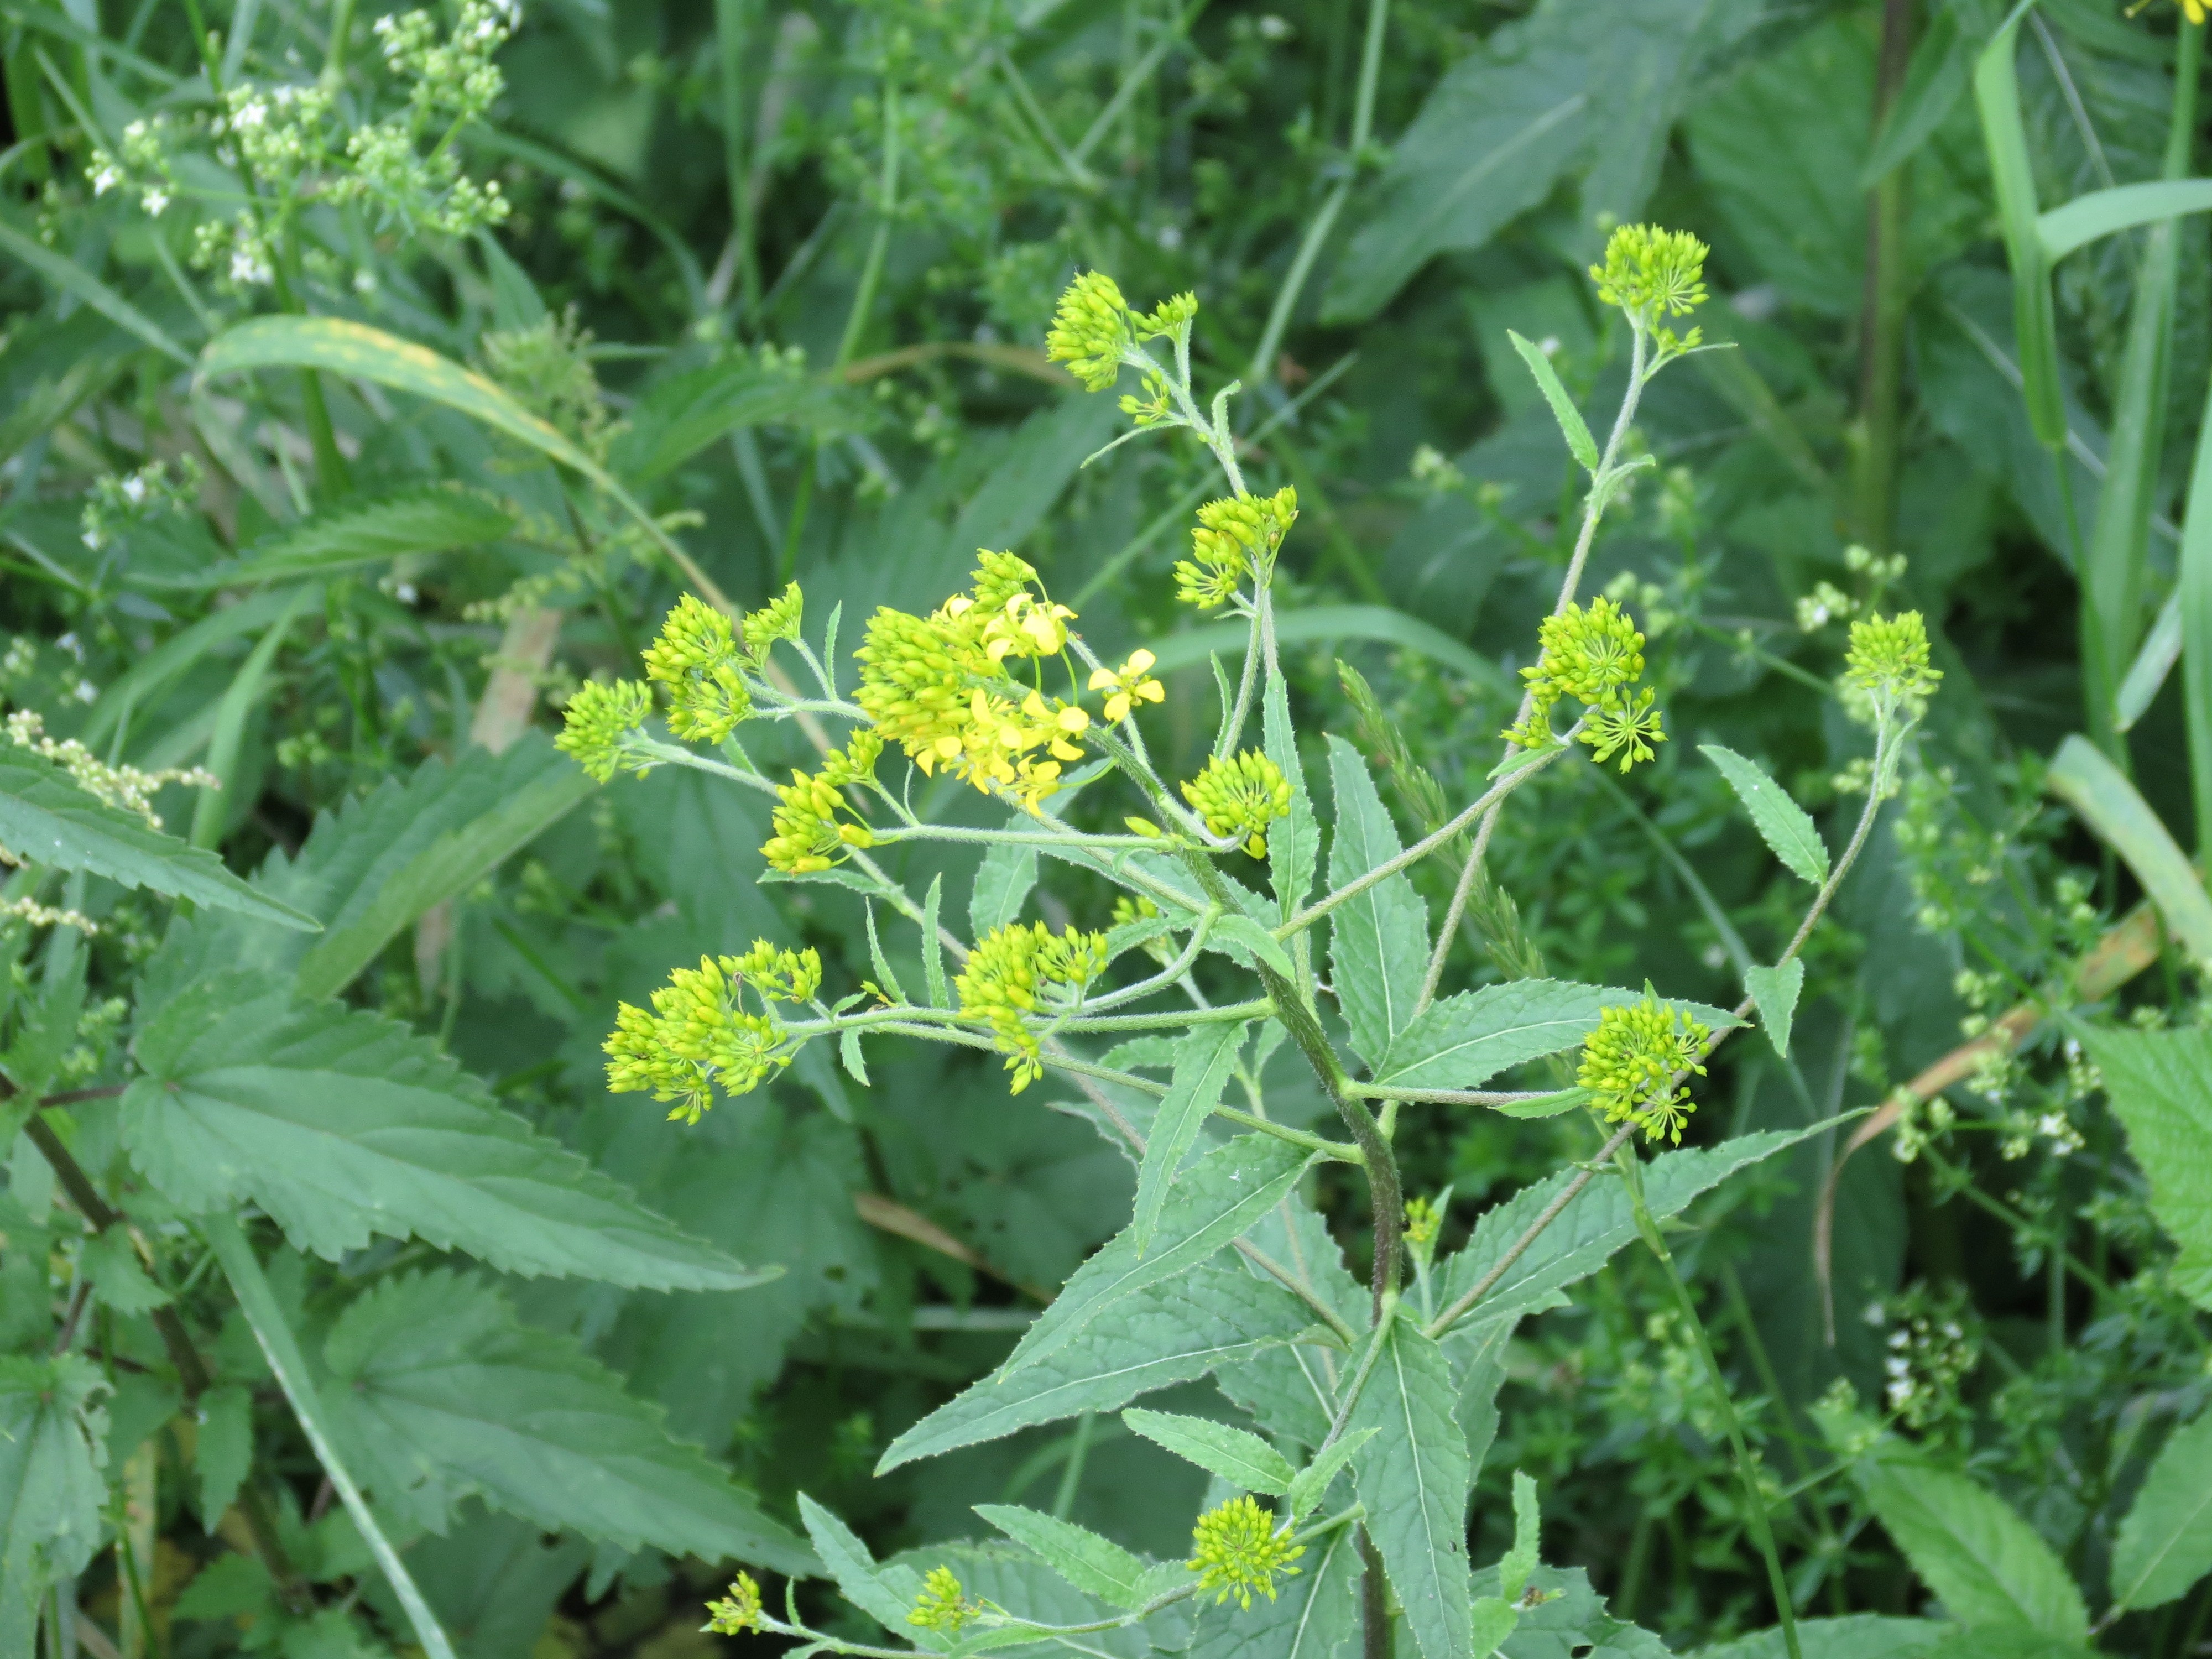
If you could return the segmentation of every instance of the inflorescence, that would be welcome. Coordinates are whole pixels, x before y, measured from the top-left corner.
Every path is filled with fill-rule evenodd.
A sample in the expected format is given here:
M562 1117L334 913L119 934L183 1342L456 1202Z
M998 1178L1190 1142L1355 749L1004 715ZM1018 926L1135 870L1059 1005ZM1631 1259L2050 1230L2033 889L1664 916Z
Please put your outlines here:
M1705 1074L1702 1061L1711 1032L1704 1024L1647 993L1638 1002L1601 1009L1596 1027L1585 1039L1577 1082L1592 1092L1591 1104L1613 1123L1632 1119L1652 1142L1666 1138L1679 1146L1683 1126L1694 1108L1686 1088L1677 1086L1676 1079L1685 1073Z
M1551 713L1563 696L1572 696L1586 705L1579 740L1590 746L1600 763L1620 753L1621 772L1655 756L1652 744L1667 740L1652 689L1636 684L1644 670L1644 640L1626 612L1602 595L1585 608L1573 602L1540 624L1539 661L1520 671L1533 699L1527 718L1502 734L1509 743L1530 750L1549 748L1559 741L1551 726Z
M1702 270L1709 249L1692 234L1638 224L1619 226L1609 238L1602 264L1589 268L1601 302L1619 307L1639 332L1650 335L1655 347L1653 370L1668 360L1700 348L1702 330L1693 327L1679 339L1661 319L1687 315L1708 297Z
M678 969L652 997L653 1012L622 1003L614 1031L603 1045L611 1092L651 1091L656 1100L678 1103L668 1115L695 1123L711 1102L714 1084L732 1097L744 1093L790 1062L797 1051L775 1013L775 1003L811 1004L820 984L821 963L816 951L780 951L765 941L757 941L744 955L702 958L697 969ZM741 993L750 986L763 1008L757 1015L744 1008Z
M1266 829L1290 811L1292 795L1288 780L1274 762L1258 750L1246 750L1232 757L1212 757L1199 775L1181 784L1183 795L1204 822L1208 833L1218 839L1237 841L1255 859L1267 856Z
M1238 1497L1200 1516L1194 1530L1193 1554L1187 1565L1199 1575L1200 1591L1216 1590L1216 1606L1235 1597L1242 1608L1249 1610L1255 1590L1273 1601L1276 1598L1275 1577L1297 1576L1300 1570L1291 1564L1305 1553L1303 1547L1290 1542L1287 1534L1276 1532L1272 1514L1260 1507L1250 1495Z
M1012 1077L1012 1091L1018 1094L1042 1075L1041 1041L1023 1017L1045 1011L1055 991L1072 1006L1107 965L1110 957L1105 934L1070 928L1055 936L1044 923L1016 923L997 927L978 941L955 982L963 1018L988 1025Z

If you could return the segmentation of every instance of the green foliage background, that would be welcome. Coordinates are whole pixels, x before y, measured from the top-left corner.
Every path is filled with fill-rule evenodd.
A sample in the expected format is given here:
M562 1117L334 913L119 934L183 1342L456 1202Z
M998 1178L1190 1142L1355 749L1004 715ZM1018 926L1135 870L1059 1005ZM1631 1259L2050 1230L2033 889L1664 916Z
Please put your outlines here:
M1138 441L1083 464L1121 429L1041 351L1054 298L1079 270L1109 270L1139 305L1194 291L1201 379L1237 404L1255 489L1292 484L1303 513L1283 557L1284 642L1313 777L1324 732L1381 769L1399 824L1418 834L1421 767L1454 806L1478 793L1576 523L1576 474L1508 331L1540 344L1591 413L1617 404L1626 336L1583 271L1613 225L1648 216L1711 244L1711 354L1657 383L1636 428L1655 459L1598 543L1589 589L1619 597L1647 635L1672 741L1629 780L1563 764L1529 787L1491 844L1496 884L1517 899L1528 957L1493 965L1471 935L1455 969L1614 983L1729 1005L1788 938L1802 897L1698 746L1755 756L1840 846L1864 791L1864 737L1832 684L1850 617L1878 604L1925 614L1945 681L1887 826L1810 947L1790 1057L1732 1044L1699 1086L1692 1140L1796 1128L1890 1097L2037 988L2075 984L2072 963L2131 911L2141 867L2045 765L2074 731L2109 726L2112 692L2179 592L2180 529L2212 345L2203 218L2179 220L2137 589L2112 625L2127 659L2085 674L2075 574L2100 502L2146 231L2095 242L2056 267L2069 450L2054 464L2021 394L2011 288L1971 69L2002 18L1987 0L542 0L495 58L504 89L422 137L402 184L442 190L438 156L512 204L503 222L446 228L339 150L271 243L277 281L193 246L237 210L214 138L97 190L99 158L165 111L188 125L224 85L324 84L347 123L404 104L371 31L379 5L0 0L9 134L0 156L0 693L46 731L146 769L204 765L220 793L167 787L167 828L256 882L224 886L211 862L14 872L9 896L66 907L99 925L8 922L7 1188L0 1200L0 1505L9 1571L58 1572L97 1639L176 1656L383 1654L408 1638L179 1195L244 1203L282 1311L322 1378L332 1432L463 1651L671 1659L723 1644L696 1631L730 1561L801 1565L795 1493L842 1514L879 1556L981 1534L971 1505L1013 1502L1066 1514L1137 1550L1186 1549L1202 1474L1106 1416L871 1474L898 1433L1001 1358L1034 1310L1123 1220L1128 1164L1048 1085L1012 1102L990 1057L872 1045L869 1087L821 1050L693 1127L605 1090L599 1043L673 968L757 938L813 945L841 994L872 974L860 905L833 886L756 885L767 815L693 771L592 787L547 740L583 681L632 674L664 611L690 583L670 546L740 605L797 576L812 630L841 602L848 649L876 605L933 607L980 547L1010 548L1077 611L1103 658L1159 653L1168 700L1146 715L1171 776L1194 771L1212 738L1211 649L1172 600L1191 510L1216 488L1195 447ZM2046 1024L2023 1055L1954 1074L1955 1123L1910 1114L1838 1175L1824 1281L1814 1211L1844 1150L1835 1131L1802 1142L1691 1210L1674 1247L1779 1486L1784 1553L1804 1611L1917 1614L1932 1590L1960 1617L1885 1480L1955 1534L1995 1495L2100 1609L2146 1470L2206 1401L2205 1327L2078 1028ZM1586 1568L1613 1611L1680 1650L1774 1620L1687 1328L1639 1253L1522 1324L1473 1508L1474 1559L1511 1540L1510 1474L1534 1476L1551 1560ZM2168 146L2176 11L2045 0L2020 31L2021 100L2041 201L2159 176ZM1518 1121L1468 1108L1409 1112L1399 1141L1410 1191L1449 1188L1446 1248L1477 1214L1594 1146L1579 1118ZM2106 745L2184 846L2212 834L2196 819L2185 674ZM355 342L318 361L228 331L253 317L348 319L485 377L371 360ZM2197 968L2155 940L2084 1018L2198 1024ZM2110 1652L2200 1650L2212 1591L2193 1580L2102 1638ZM139 1232L112 1246L27 1133L30 1099ZM439 1151L366 1147L376 1111L464 1114ZM313 1585L288 1608L251 1553L240 1493ZM916 848L886 859L967 911L975 859ZM1899 1437L1839 1463L1833 1383ZM1324 1102L1287 1050L1267 1073L1270 1110L1292 1124ZM1317 1195L1357 1271L1364 1200L1326 1170ZM153 1311L173 1308L210 1360L203 1394L176 1373ZM1028 914L1097 925L1103 884L1056 885ZM266 1090L225 1082L280 1030L283 1075ZM223 1147L284 1146L283 1178L255 1185ZM817 1623L866 1629L811 1581L797 1592ZM787 727L756 744L764 765L811 753ZM1205 1384L1152 1403L1231 1418ZM2180 1209L2212 1192L2212 1160L2179 1172ZM380 1463L379 1423L435 1466Z

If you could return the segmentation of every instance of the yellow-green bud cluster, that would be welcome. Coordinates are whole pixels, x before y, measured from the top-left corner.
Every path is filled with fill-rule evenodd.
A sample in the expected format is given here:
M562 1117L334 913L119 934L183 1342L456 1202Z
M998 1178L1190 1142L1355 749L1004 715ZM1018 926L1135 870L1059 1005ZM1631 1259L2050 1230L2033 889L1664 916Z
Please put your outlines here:
M1194 1530L1193 1555L1186 1565L1199 1576L1200 1593L1216 1591L1216 1606L1235 1597L1243 1609L1249 1610L1255 1590L1276 1600L1276 1577L1297 1576L1300 1570L1292 1564L1304 1554L1304 1547L1290 1543L1287 1532L1276 1531L1272 1513L1261 1508L1251 1496L1243 1494L1200 1516Z
M1647 994L1639 1002L1602 1009L1597 1026L1585 1039L1577 1082L1592 1092L1592 1104L1613 1122L1632 1119L1653 1142L1666 1138L1679 1146L1683 1125L1694 1108L1686 1088L1676 1086L1675 1079L1686 1073L1705 1074L1701 1060L1711 1033L1705 1024Z
M821 984L822 967L818 953L810 947L798 951L777 948L766 939L756 939L751 947L740 956L722 959L730 972L743 979L765 999L798 1004L812 1001Z
M747 1092L793 1057L784 1030L771 1015L750 1014L741 1006L746 958L702 957L698 969L679 969L652 996L652 1012L626 1003L619 1006L616 1028L603 1045L609 1088L613 1092L651 1091L657 1100L678 1103L668 1115L694 1123L712 1103L714 1085L732 1097ZM811 950L792 962L791 974L819 981L819 957ZM756 945L753 957L766 947Z
M1416 1196L1407 1200L1405 1206L1404 1236L1409 1247L1419 1252L1425 1251L1434 1243L1440 1230L1442 1215L1437 1206L1426 1197Z
M706 1628L714 1634L732 1635L760 1629L763 1607L760 1587L750 1574L740 1571L732 1581L724 1599L707 1603L709 1622Z
M846 857L850 848L873 846L873 837L865 823L841 820L839 814L851 810L841 790L871 779L883 741L874 731L856 731L845 747L825 753L820 769L812 775L793 769L792 784L777 788L778 805L771 815L772 836L760 849L771 867L787 874L799 875L824 872Z
M1080 761L1086 752L1075 741L1091 724L1088 712L1066 700L1051 697L1012 677L1007 664L1062 653L1074 612L1033 590L1036 570L1013 554L982 552L970 593L954 596L927 618L882 607L869 622L866 641L856 653L863 667L856 698L883 738L894 742L927 775L942 766L987 793L998 789L1032 812L1058 786L1063 763Z
M1702 336L1694 327L1686 337L1678 340L1659 324L1663 317L1687 315L1707 298L1702 272L1709 249L1692 234L1641 224L1620 226L1610 236L1602 264L1589 268L1601 302L1619 307L1636 324L1652 331L1663 357L1695 349Z
M1248 750L1231 758L1212 757L1200 775L1180 785L1185 798L1204 822L1208 833L1218 839L1237 838L1254 859L1267 856L1267 826L1288 813L1291 801L1291 786L1280 769L1262 752Z
M1929 665L1929 646L1922 614L1914 610L1886 618L1876 616L1856 622L1851 625L1844 682L1847 687L1867 695L1883 715L1902 708L1917 716L1917 708L1933 693L1943 675Z
M925 1579L923 1589L907 1620L909 1625L949 1635L957 1632L972 1620L981 1609L980 1604L965 1599L960 1582L949 1567L940 1566L931 1571Z
M564 728L555 744L569 754L586 772L600 783L610 781L617 770L627 764L641 776L650 768L651 762L629 752L629 740L639 734L653 706L649 685L637 681L608 682L585 683L569 701L564 713Z
M1055 936L1044 923L1016 923L996 927L977 942L956 981L963 1017L990 1026L998 1050L1008 1056L1006 1069L1014 1075L1011 1091L1017 1095L1042 1074L1040 1041L1025 1019L1038 1012L1048 988L1057 986L1079 990L1104 970L1109 958L1105 935L1072 928Z
M1047 339L1048 357L1066 365L1085 390L1096 392L1112 387L1124 356L1134 343L1133 319L1121 290L1111 277L1096 270L1079 274L1061 295Z
M797 582L789 583L782 594L763 608L745 614L739 628L747 657L755 668L764 665L771 647L779 641L795 641L799 636L803 611L803 596Z
M688 593L668 612L658 639L642 654L648 678L668 687L670 701L669 727L678 738L718 744L752 714L751 696L742 674L738 644L729 619Z
M1199 509L1199 526L1192 531L1193 559L1177 562L1175 570L1179 600L1206 609L1219 607L1235 597L1243 579L1257 571L1263 582L1298 511L1295 489L1286 487L1267 498L1247 495L1211 501Z
M1620 752L1620 771L1653 757L1651 744L1666 740L1661 717L1653 707L1655 692L1634 684L1643 673L1644 637L1613 599L1601 595L1586 609L1572 602L1541 623L1538 662L1521 671L1533 700L1527 718L1502 734L1507 741L1525 748L1546 748L1556 741L1550 715L1563 696L1573 696L1585 704L1587 712L1580 740L1591 746L1601 763Z

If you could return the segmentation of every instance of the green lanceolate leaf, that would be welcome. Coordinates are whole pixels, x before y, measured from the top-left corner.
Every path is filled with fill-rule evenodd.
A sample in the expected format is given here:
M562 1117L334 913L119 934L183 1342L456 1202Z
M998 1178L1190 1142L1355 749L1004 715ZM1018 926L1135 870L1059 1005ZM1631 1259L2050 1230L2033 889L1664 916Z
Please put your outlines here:
M1510 1066L1577 1046L1596 1024L1601 1008L1640 1000L1638 993L1552 980L1525 980L1455 994L1431 1005L1400 1034L1376 1073L1376 1082L1398 1087L1474 1088ZM1671 1005L1717 1030L1736 1024L1732 1014L1679 1000Z
M2113 1549L2112 1579L2116 1607L2148 1608L2170 1601L2185 1594L2212 1569L2212 1412L2172 1433L2154 1462L2119 1530Z
M1817 887L1826 880L1830 867L1829 853L1810 817L1757 764L1719 744L1705 744L1699 750L1723 774L1742 802L1761 836L1785 866L1802 879Z
M1284 823L1274 826L1268 838L1270 880L1283 919L1286 921L1305 902L1318 872L1320 831L1307 787L1288 708L1287 694L1279 678L1271 678L1262 694L1263 751L1282 771L1291 789L1291 809ZM1168 653L1161 653L1164 672Z
M1508 337L1516 353L1524 361L1552 410L1574 459L1587 471L1596 473L1601 457L1589 428L1547 356L1539 347L1516 331L1508 330Z
M149 827L138 815L109 805L76 787L57 764L14 744L0 744L0 842L13 856L57 870L85 872L123 884L295 929L314 930L313 918L252 888L229 872L213 854Z
M2212 965L2212 896L2160 819L2117 766L2085 738L2073 734L2062 743L2046 774L2047 787L2068 804L2125 861L2157 905L2168 927L2197 962Z
M331 1423L356 1474L380 1501L438 1530L462 1498L471 1495L548 1530L568 1529L628 1551L646 1546L710 1560L733 1559L796 1573L812 1568L811 1553L699 1450L668 1436L659 1407L627 1395L619 1377L583 1352L573 1339L524 1326L495 1288L443 1271L388 1279L354 1302L335 1323L324 1348L333 1385L325 1392Z
M1859 1483L1876 1516L1922 1577L1953 1615L1971 1625L2020 1626L2056 1639L2079 1643L2087 1636L2087 1611L2065 1566L2030 1526L1999 1498L1964 1474L1876 1458L1861 1463Z
M1379 1428L1370 1427L1341 1436L1291 1477L1286 1496L1286 1509L1294 1519L1301 1518L1320 1504L1331 1482Z
M2130 1152L2148 1182L2153 1212L2180 1249L2172 1269L2174 1285L2199 1306L2212 1310L2212 1034L2194 1030L2146 1033L2101 1030L2081 1034L2090 1057L2101 1073L2113 1109L2126 1129Z
M82 302L178 363L190 365L191 357L166 331L84 268L61 253L4 224L0 224L0 252L37 272L57 289Z
M836 419L852 395L821 379L786 371L742 354L657 383L638 400L609 452L610 466L619 475L641 486L665 476L707 446L742 428L782 423L815 424ZM853 410L844 407L845 423L851 422Z
M1031 1364L985 1377L894 1440L877 1466L879 1475L908 1462L1090 1411L1112 1411L1147 1393L1205 1375L1214 1369L1296 1339L1313 1324L1306 1306L1284 1288L1235 1268L1208 1265L1123 1298L1105 1309L1053 1353Z
M105 1489L95 1448L106 1431L104 1416L94 1403L107 1386L96 1365L77 1355L48 1358L0 1358L0 1652L31 1656L45 1593L56 1578L72 1577L86 1566L101 1541Z
M1331 939L1332 983L1350 1031L1351 1046L1371 1067L1380 1065L1395 1036L1408 1024L1427 965L1430 946L1426 912L1408 877L1401 872L1367 888L1333 913ZM1331 841L1329 877L1333 887L1342 888L1402 851L1395 828L1358 752L1334 733L1328 740L1336 817Z
M476 546L511 534L515 523L507 511L482 497L449 488L422 487L372 501L346 502L268 533L241 550L238 557L200 573L186 582L169 585L214 587L317 576L387 562L395 558Z
M1207 1419L1132 1407L1121 1414L1127 1427L1185 1460L1208 1470L1243 1492L1285 1495L1296 1472L1286 1460L1267 1442L1248 1431Z
M1162 1101L1152 1124L1139 1172L1131 1231L1134 1246L1140 1256L1149 1246L1181 1167L1202 1132L1232 1072L1248 1027L1241 1022L1216 1021L1197 1027L1179 1040L1168 1094Z
M2039 441L2054 452L2065 443L2066 422L2047 255L2039 228L2033 169L2021 102L2016 60L2021 9L2015 9L1984 49L1976 64L1972 82L2013 282L2019 365L2030 423Z
M2141 226L2212 210L2212 179L2172 179L2137 183L2089 192L2041 214L2036 224L2046 259L2055 262L2101 238Z
M974 1511L1011 1539L1035 1554L1077 1589L1123 1609L1134 1609L1146 1601L1145 1581L1151 1570L1143 1561L1118 1545L1081 1526L1023 1507L1000 1504L976 1504Z
M1469 1571L1465 1537L1465 1511L1471 1471L1465 1437L1454 1413L1457 1391L1441 1350L1402 1316L1389 1324L1378 1338L1384 1343L1347 1424L1348 1431L1373 1427L1379 1431L1353 1462L1355 1482L1369 1528L1423 1659L1467 1659L1471 1614Z
M252 1449L252 1393L243 1383L224 1383L203 1394L196 1404L197 1430L193 1442L200 1516L205 1528L212 1531L234 1501L251 1467Z
M990 932L1016 920L1037 880L1037 853L1035 846L1000 843L988 848L981 861L970 896L969 917L973 938L979 939Z
M1264 963L1287 977L1294 977L1297 969L1284 945L1274 939L1267 928L1248 915L1231 914L1220 916L1215 921L1208 936L1208 941L1243 962L1245 956L1252 959L1244 964Z
M1341 1524L1305 1545L1297 1575L1279 1582L1273 1600L1255 1600L1251 1609L1209 1603L1202 1607L1188 1659L1341 1659L1353 1651L1358 1632L1358 1589L1361 1570L1354 1527Z
M1308 1161L1308 1152L1273 1135L1243 1134L1209 1153L1177 1178L1162 1210L1149 1248L1139 1252L1131 1227L1117 1235L1079 1267L1054 1301L1040 1315L1002 1367L1002 1375L1048 1357L1112 1303L1195 1266L1238 1238L1294 1188Z
M1756 1004L1759 1018L1778 1056L1787 1059L1795 1014L1804 982L1805 970L1802 958L1794 958L1779 969L1756 965L1745 970L1746 987Z
M902 1597L884 1583L881 1571L864 1543L840 1519L802 1492L797 1498L802 1520L817 1557L845 1598L895 1635L934 1649L949 1645L935 1632L918 1629L907 1620L915 1603L911 1597Z
M144 1075L131 1085L123 1103L123 1135L135 1163L174 1203L194 1213L248 1199L272 1216L297 1245L332 1260L380 1235L465 1249L500 1269L526 1275L564 1274L659 1289L740 1289L775 1275L744 1267L641 1206L627 1190L489 1100L482 1086L410 1028L372 1014L295 1000L287 985L264 974L217 973L170 1000L135 1040Z

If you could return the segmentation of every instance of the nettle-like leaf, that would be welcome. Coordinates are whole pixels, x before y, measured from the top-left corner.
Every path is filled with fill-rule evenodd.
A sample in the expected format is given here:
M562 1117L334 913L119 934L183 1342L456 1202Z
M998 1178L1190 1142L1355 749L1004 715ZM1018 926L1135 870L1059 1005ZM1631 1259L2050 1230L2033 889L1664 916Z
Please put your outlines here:
M1346 1426L1379 1431L1353 1461L1355 1487L1369 1516L1367 1524L1424 1659L1467 1659L1471 1614L1470 1577L1465 1534L1465 1512L1471 1474L1465 1437L1455 1413L1456 1389L1443 1352L1407 1320L1392 1320L1376 1339L1383 1343Z
M325 1406L349 1463L380 1500L441 1531L456 1504L469 1494L548 1529L569 1529L629 1551L645 1545L710 1560L734 1559L793 1573L813 1567L809 1551L697 1449L669 1437L659 1407L625 1394L620 1378L585 1353L571 1338L523 1326L495 1288L443 1270L386 1281L354 1302L337 1321L324 1347L333 1385L325 1391Z
M1404 872L1367 888L1331 914L1331 978L1353 1049L1372 1067L1380 1066L1395 1036L1407 1027L1429 959L1430 937L1425 908ZM1328 870L1332 887L1341 888L1402 852L1396 830L1359 754L1333 733L1328 739L1335 811Z
M2175 1285L2200 1306L2212 1309L2212 1033L2196 1030L2135 1032L2105 1030L2083 1033L2085 1047L2103 1076L2114 1109L2126 1128L2130 1151L2148 1182L2153 1212L2181 1249L2173 1270Z
M579 1276L639 1287L732 1291L765 1281L775 1270L750 1270L641 1206L627 1190L502 1109L428 1039L377 1015L297 1000L277 977L236 971L216 975L172 1000L137 1036L135 1050L146 1074L131 1084L122 1103L123 1135L134 1163L170 1200L191 1213L249 1200L270 1214L298 1247L334 1260L378 1236L420 1238L440 1248L465 1249L504 1272Z
M1242 1269L1207 1263L1108 1305L1048 1356L985 1377L893 1440L877 1466L878 1475L919 1459L1009 1435L1023 1428L1091 1412L1111 1411L1157 1389L1190 1381L1269 1347L1296 1341L1313 1326L1310 1312L1291 1291Z
M107 1386L98 1367L76 1354L40 1359L0 1358L0 1653L31 1655L44 1592L55 1579L71 1577L88 1565L102 1537L104 1415L94 1403Z
M2172 1433L2151 1466L2115 1540L2111 1575L2115 1604L2125 1607L2150 1607L2168 1602L2185 1593L2212 1570L2212 1411Z
M1640 1001L1642 993L1554 980L1522 980L1462 993L1434 1002L1400 1033L1378 1071L1376 1081L1395 1086L1428 1088L1474 1088L1513 1066L1576 1047L1596 1026L1601 1008ZM1731 1013L1677 999L1668 1005L1717 1031L1740 1024Z
M507 537L516 526L507 510L483 497L445 486L420 486L375 499L348 501L270 532L242 550L238 556L162 585L210 588L319 576L387 562L398 557L474 546Z
M0 743L0 843L14 858L61 871L81 871L173 898L181 898L289 929L314 931L315 919L234 876L214 854L150 827L137 814L111 806L77 787L58 764L14 744Z
M1863 1614L1831 1619L1799 1620L1796 1627L1804 1659L1907 1659L1907 1656L1936 1653L1938 1643L1955 1640L1960 1634L1958 1626L1934 1620ZM1788 1648L1779 1628L1696 1650L1695 1659L1787 1659Z
M1808 884L1818 886L1826 880L1830 867L1829 853L1810 817L1759 765L1719 744L1705 744L1699 750L1720 770L1743 804L1762 838L1786 867Z

